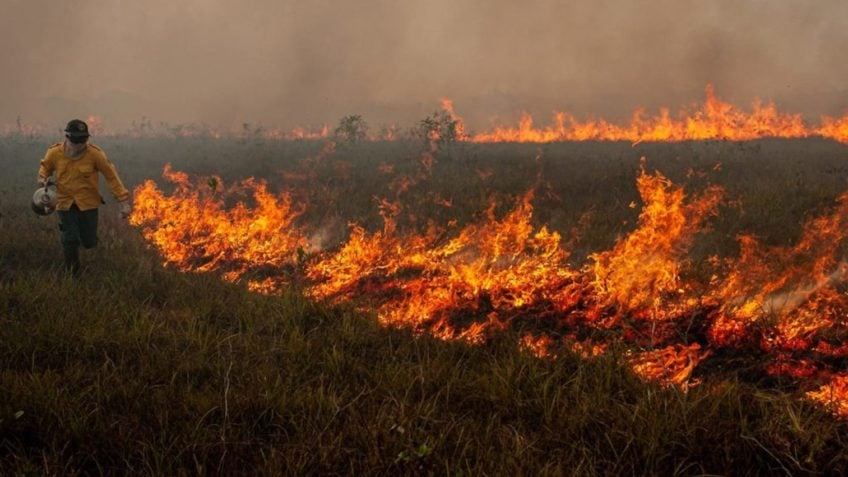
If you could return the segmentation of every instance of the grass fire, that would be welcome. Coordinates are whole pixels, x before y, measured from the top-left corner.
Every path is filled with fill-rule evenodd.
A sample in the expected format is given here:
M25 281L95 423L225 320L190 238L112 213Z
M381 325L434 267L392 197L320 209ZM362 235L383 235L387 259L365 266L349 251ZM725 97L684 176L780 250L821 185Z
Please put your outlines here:
M394 406L436 406L449 422L486 434L501 426L463 420L454 404L478 400L530 412L554 397L530 398L552 385L579 403L581 417L637 412L672 433L649 445L667 446L690 431L678 419L693 419L711 433L714 445L741 446L738 416L754 421L749 431L768 448L752 451L747 465L763 466L787 435L802 440L805 453L837 459L835 440L845 424L845 302L843 144L816 138L686 142L514 144L435 143L407 140L334 144L330 139L304 141L107 137L102 144L131 151L123 165L135 198L130 227L108 220L98 262L90 262L81 281L68 280L54 262L49 221L4 208L4 332L7 400L4 421L9 459L49 444L24 443L19 436L50 428L103 464L130 448L74 436L48 408L76 414L86 401L69 400L78 392L101 393L93 402L108 409L147 386L163 386L176 394L151 393L140 403L147 419L163 419L160 410L193 395L201 401L181 404L183 418L200 409L223 411L221 397L227 396L231 439L282 438L273 428L261 430L253 408L308 414L284 418L302 427L288 445L312 448L318 427L330 425L339 436L378 426L394 456L425 443L432 453L389 466L428 465L459 442ZM225 449L248 461L252 453L221 441L223 413L201 425L210 436L191 438L175 426L188 452L208 458ZM541 422L559 423L588 450L605 446L581 424L563 424L575 412L566 404ZM27 154L41 144L37 137L10 135L1 142L9 158ZM323 412L315 393L330 393L348 418L370 416L366 421L334 422L332 405ZM169 428L120 420L120 432L160 434ZM66 302L108 302L109 312L87 318L94 308L66 309ZM209 157L256 156L250 167L233 168ZM152 150L171 150L159 158L160 180L146 178ZM703 468L729 464L720 457L692 454ZM301 404L266 401L299 388ZM555 433L529 428L525 431L553 447ZM34 326L43 329L45 343L22 337ZM391 426L425 426L411 439ZM63 302L41 301L44 290L60 290ZM110 361L122 372L136 368L141 379L112 374ZM654 457L634 458L619 468L640 468ZM8 163L11 182L31 172ZM623 432L637 432L622 417L611 420ZM33 400L35 380L64 378L39 384L43 397ZM655 406L674 406L673 415L656 415ZM765 172L751 174L751 164L769 164ZM581 387L568 387L574 376L584 376ZM46 367L32 374L32 356ZM385 399L402 399L384 411ZM336 448L326 435L321 448Z
M716 372L721 361L756 356L748 365L761 365L763 375L796 378L809 397L838 413L848 406L848 396L834 391L825 397L817 390L848 378L840 369L845 328L846 303L840 292L847 264L841 259L848 216L844 196L839 196L831 213L809 218L795 247L765 247L748 235L739 235L739 257L710 256L696 273L689 252L694 240L725 198L723 188L714 185L693 196L658 172L648 173L643 164L635 181L642 205L634 229L617 239L612 249L592 252L585 263L573 263L560 233L532 225L534 191L524 193L499 217L497 203L490 203L477 222L458 227L430 222L423 233L400 232L396 218L405 208L402 203L378 203L383 226L371 233L352 222L349 236L332 250L319 250L308 243L309 226L294 224L302 211L291 208L291 195L269 196L266 185L249 180L229 190L207 185L222 183L219 177L190 184L185 175L166 170L166 178L178 186L173 196L165 196L151 180L136 189L136 208L131 220L162 253L166 263L185 271L222 270L224 280L244 281L250 289L273 293L293 287L318 300L363 303L363 310L374 309L379 322L446 339L480 343L512 327L525 334L517 346L529 345L540 357L558 353L558 349L623 347L637 375L685 389L698 382L702 373ZM252 197L257 206L251 209L241 200L228 212L222 204L234 195Z
M446 2L302 2L261 0L239 8L220 2L79 2L57 5L13 1L0 21L7 37L0 122L0 475L848 475L848 89L845 85L848 2L824 0L814 10L796 4L749 2Z

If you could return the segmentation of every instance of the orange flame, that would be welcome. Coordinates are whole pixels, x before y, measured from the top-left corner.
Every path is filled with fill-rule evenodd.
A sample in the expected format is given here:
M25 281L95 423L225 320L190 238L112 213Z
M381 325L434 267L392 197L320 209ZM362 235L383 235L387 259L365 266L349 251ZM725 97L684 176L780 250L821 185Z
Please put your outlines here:
M810 399L823 405L831 409L833 413L844 418L848 418L848 376L842 375L833 377L828 383L821 386L816 390L807 392L806 396Z
M453 101L447 98L443 98L440 103L443 111L447 114L449 118L455 125L455 134L457 139L466 139L468 135L462 118L457 115L455 111Z
M222 271L224 279L243 282L252 289L270 293L292 284L300 285L311 298L337 302L351 300L367 309L374 309L383 325L406 327L444 339L481 343L509 328L522 330L521 347L540 357L554 357L565 350L589 357L603 353L612 342L625 351L635 375L684 389L699 384L701 364L723 357L769 356L759 364L763 373L794 378L806 386L807 396L848 417L848 386L840 374L839 363L848 353L848 294L844 293L848 267L840 256L848 223L848 194L840 198L831 212L809 221L795 247L763 247L752 237L741 237L739 257L713 260L714 276L707 284L696 279L688 259L689 245L715 212L722 197L722 189L710 186L699 194L687 194L661 174L641 171L636 181L643 203L636 228L608 250L595 253L583 267L573 267L560 234L533 223L533 190L518 198L510 212L500 215L493 201L481 221L457 229L431 224L424 233L405 232L397 225L404 208L399 198L404 189L399 184L395 200L380 200L383 229L372 232L351 223L349 238L336 249L306 254L312 247L297 220L303 209L294 206L290 194L271 195L262 181L248 180L227 188L216 176L194 182L167 167L163 175L177 187L171 196L161 192L151 180L137 188L132 221L161 252L166 262L186 271ZM425 180L435 163L425 155L413 180ZM318 158L334 153L330 145Z
M291 130L289 134L282 137L286 137L296 139L320 139L329 137L330 130L328 125L323 125L320 130L316 131L311 131L302 127L297 127Z
M560 300L562 288L570 285L575 274L565 263L568 255L560 246L560 236L543 228L536 231L530 223L532 194L528 192L513 211L500 220L495 217L494 206L490 207L484 224L467 226L453 239L441 245L431 247L420 255L422 272L419 277L399 282L400 299L389 302L379 309L379 319L386 324L409 326L419 330L429 330L444 338L457 338L479 341L484 330L500 328L522 310L544 302L552 305ZM456 319L458 314L466 313L472 320L464 325ZM483 321L473 320L477 316L484 317Z
M85 120L88 126L90 132L95 135L99 135L104 133L103 128L103 122L101 117L96 115L89 115Z
M705 103L691 111L682 110L673 118L668 108L661 108L657 116L648 116L642 108L633 113L629 124L616 124L603 119L580 121L570 113L556 112L552 125L537 129L530 114L523 114L517 127L496 127L490 131L471 135L471 142L534 142L581 141L627 141L633 144L648 141L676 141L718 139L727 140L749 140L769 137L792 138L819 136L848 143L848 115L838 119L823 117L819 127L807 127L799 114L790 114L779 112L773 103L764 104L758 99L753 102L749 113L717 98L711 85L707 85Z
M699 344L695 343L690 345L670 345L661 349L641 352L633 354L629 359L635 373L642 378L653 381L657 381L665 385L677 385L686 388L698 383L690 379L694 369L701 361L710 355L710 351L702 352Z
M198 271L223 270L225 279L233 281L259 274L266 268L277 272L296 261L298 252L306 247L307 243L300 231L293 227L293 221L303 211L293 207L288 193L275 196L268 192L265 183L248 180L227 190L219 177L210 177L204 186L192 185L186 174L172 171L167 165L163 174L166 179L178 186L171 197L160 192L153 181L147 181L135 190L135 206L129 222L141 228L144 237L158 248L164 256L166 264L172 264L182 271ZM252 207L241 201L228 210L225 206L225 198L238 196L247 190L256 204ZM271 283L256 281L255 288L269 288Z
M722 189L715 187L708 189L704 194L688 204L684 204L685 195L682 188L674 187L668 179L658 172L653 176L647 175L643 170L637 180L637 187L645 204L639 216L639 227L609 251L593 255L594 263L594 285L602 298L632 311L654 311L663 306L670 297L686 293L685 284L680 282L679 274L694 235L702 229L702 223L707 216L714 214L722 194Z
M680 109L674 115L669 107L662 107L653 116L640 107L633 111L628 122L619 124L603 118L592 118L581 120L569 112L555 112L550 124L537 127L531 114L523 113L515 126L496 126L487 131L471 133L461 117L456 113L453 100L445 98L440 100L441 113L453 123L455 140L482 143L501 142L544 143L566 141L625 141L635 144L642 142L669 142L695 140L726 140L741 141L765 138L793 138L820 137L848 143L848 112L839 117L821 116L818 125L806 123L800 114L781 112L774 103L754 99L748 111L718 98L711 84L705 86L705 98L703 103ZM247 123L241 128L225 130L201 124L161 125L156 128L145 119L143 135L161 135L181 137L201 137L218 139L224 137L253 137L271 140L314 140L330 138L331 128L326 123L317 128L299 126L291 129L273 128L267 130L261 127L251 129ZM391 125L363 138L370 141L391 141L403 138L397 126ZM95 135L118 135L113 131L105 131L101 117L92 114L86 119ZM22 124L16 126L4 125L0 129L6 135L22 132ZM439 131L431 129L429 140L439 141ZM125 133L131 136L142 134L138 129ZM45 130L28 125L27 130Z
M716 342L728 344L744 339L750 326L765 318L776 318L776 339L786 342L796 340L832 325L836 319L835 312L822 309L818 300L823 294L831 292L834 286L845 279L848 265L837 258L838 252L846 237L844 231L848 221L848 193L839 199L838 205L832 213L812 220L805 224L799 243L793 247L775 247L764 250L753 237L740 237L741 253L739 259L729 263L723 279L714 284L714 297L721 305L719 314L711 328L711 336ZM840 297L833 297L825 302L834 303Z

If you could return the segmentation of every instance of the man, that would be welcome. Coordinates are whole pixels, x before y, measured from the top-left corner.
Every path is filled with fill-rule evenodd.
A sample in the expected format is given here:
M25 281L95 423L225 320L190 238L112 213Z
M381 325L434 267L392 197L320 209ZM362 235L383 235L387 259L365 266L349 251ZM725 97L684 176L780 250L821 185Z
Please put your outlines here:
M56 209L59 216L65 266L75 276L80 274L79 246L92 249L97 243L98 206L105 203L99 193L98 185L99 173L103 175L114 198L121 203L121 215L124 219L130 214L129 193L118 176L114 165L110 163L102 149L88 142L90 136L87 124L83 120L75 119L67 123L64 142L55 144L48 149L38 171L38 184L43 187L53 175L58 197Z

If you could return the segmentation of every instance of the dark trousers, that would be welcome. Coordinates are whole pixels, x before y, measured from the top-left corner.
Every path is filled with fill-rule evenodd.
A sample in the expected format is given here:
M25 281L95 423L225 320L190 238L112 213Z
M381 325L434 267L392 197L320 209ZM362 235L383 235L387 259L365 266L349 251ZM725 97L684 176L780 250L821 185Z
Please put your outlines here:
M97 244L98 209L81 211L74 202L68 211L58 211L59 219L59 228L61 232L61 240L63 247L66 267L76 275L80 270L79 249L80 244L87 249L94 248Z

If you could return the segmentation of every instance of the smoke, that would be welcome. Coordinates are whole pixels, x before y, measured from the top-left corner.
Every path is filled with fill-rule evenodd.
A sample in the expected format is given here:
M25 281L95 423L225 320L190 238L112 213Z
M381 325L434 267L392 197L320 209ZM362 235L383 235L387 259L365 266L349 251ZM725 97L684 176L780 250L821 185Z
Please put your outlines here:
M703 99L703 87L711 81L721 98L746 107L757 96L816 121L820 114L840 115L848 109L848 64L842 55L848 40L848 3L841 0L819 0L813 8L805 2L657 0L634 2L603 0L542 0L523 2L500 0L432 0L428 2L297 0L186 0L182 1L78 0L66 3L49 0L5 0L0 25L0 65L5 73L0 102L0 124L14 122L17 117L58 127L73 116L101 115L107 127L123 127L144 116L156 122L204 122L217 127L232 127L247 122L283 127L330 123L347 114L363 114L370 124L408 124L439 108L439 98L450 97L472 128L485 128L494 120L511 122L524 110L546 121L554 110L567 110L582 116L624 117L640 105L652 111L665 104L675 109Z
M848 275L848 263L843 261L837 265L835 271L813 283L801 285L789 291L768 295L764 300L761 308L766 314L779 315L792 312L808 300L814 294L824 288L832 286L844 282L846 275Z

